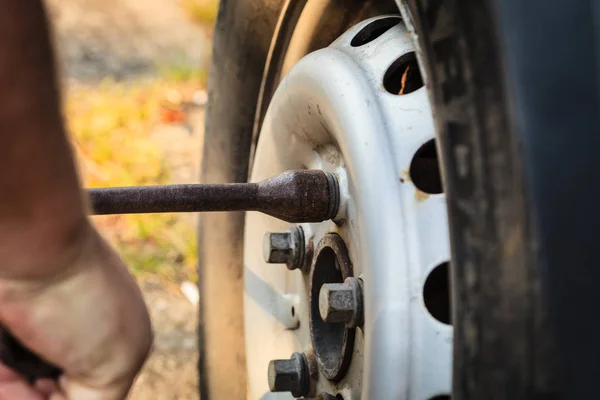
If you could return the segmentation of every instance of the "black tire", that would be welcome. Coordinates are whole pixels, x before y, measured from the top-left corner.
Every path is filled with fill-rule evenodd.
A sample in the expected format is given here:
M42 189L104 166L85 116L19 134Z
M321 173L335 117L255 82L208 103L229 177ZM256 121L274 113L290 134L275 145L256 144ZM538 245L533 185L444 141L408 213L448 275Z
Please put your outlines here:
M253 0L221 0L214 37L213 58L208 90L210 100L207 109L201 181L207 183L246 182L248 174L248 165L256 105L270 43L281 6L281 1ZM214 399L244 399L246 395L246 374L243 320L243 269L242 250L244 214L238 213L205 214L201 216L199 234L199 286L200 298L199 335L199 363L200 395L203 400Z
M453 397L461 399L533 399L551 392L552 381L548 375L545 343L535 341L545 339L546 320L540 300L539 264L534 254L535 232L531 224L522 158L516 134L512 129L506 94L503 64L496 32L496 22L487 1L450 1L427 2L418 0L411 2L411 12L420 35L428 88L436 114L436 125L450 219L453 272L454 336L454 378Z
M599 97L597 82L597 41L594 30L594 8L592 2L493 0L409 0L409 7L419 35L437 127L451 225L454 307L454 399L513 399L596 398L600 372L597 319L591 318L600 299L596 284L600 271L589 267L597 262L594 234L600 213L587 188L600 179L600 158L594 153L600 144Z
M569 177L581 185L570 185L561 193L549 197L551 172L556 172L556 159L543 154L543 120L555 102L538 103L551 81L562 83L561 91L577 81L581 89L594 72L580 67L581 74L574 78L564 63L555 61L545 66L550 75L535 78L525 66L539 64L543 58L536 50L535 32L556 29L557 15L573 29L559 34L586 42L576 54L594 67L592 39L592 18L581 24L587 2L564 5L558 0L530 0L513 27L505 16L518 9L519 0L408 0L417 30L435 114L449 210L452 242L455 343L453 395L455 399L522 399L555 398L567 390L578 398L595 397L592 388L600 368L599 346L594 346L597 323L591 317L600 292L591 287L600 272L583 269L594 264L594 243L577 235L563 236L554 221L559 221L574 232L588 232L600 222L600 214L590 201L581 202L581 188L600 172L600 159L591 152L600 145L599 122L591 113L598 104L597 87L584 92L590 103L577 116L589 125L576 121L578 143L589 147L574 149L567 123L575 114L552 115L560 144L587 161L586 168L576 164ZM202 182L237 182L246 180L258 96L269 45L281 3L262 0L222 1L215 37L214 59L210 82ZM246 390L244 356L242 295L242 214L204 215L200 235L200 275L201 297L200 342L201 354L200 367L202 399L243 398ZM579 324L580 329L559 329L557 339L560 360L574 370L579 356L587 371L567 374L565 387L555 368L552 327L568 324ZM571 279L566 267L569 254L578 254L572 270L588 273L585 282ZM587 318L574 318L568 311L569 301L589 313ZM561 206L574 212L576 219L556 215ZM550 299L554 324L549 324L544 299ZM540 26L528 33L525 15ZM515 45L510 29L520 32L521 47ZM522 124L523 113L534 116L535 124ZM516 102L524 110L516 114L510 106ZM525 85L524 77L534 78L536 85ZM581 336L579 343L572 332Z

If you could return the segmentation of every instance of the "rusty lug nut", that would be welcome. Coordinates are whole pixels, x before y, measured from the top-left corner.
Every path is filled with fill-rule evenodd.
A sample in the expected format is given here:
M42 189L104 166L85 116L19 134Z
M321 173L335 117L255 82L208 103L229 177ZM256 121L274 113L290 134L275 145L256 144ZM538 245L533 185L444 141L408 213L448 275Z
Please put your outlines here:
M290 392L295 397L302 397L308 394L310 388L308 362L304 354L295 352L289 360L274 360L270 361L268 369L268 379L269 387L271 392Z
M292 227L286 232L267 232L263 239L263 254L265 262L269 263L284 264L291 270L297 269L302 267L304 259L305 248L304 239L304 233L301 227Z
M328 323L345 323L347 327L352 328L363 325L364 321L362 282L360 278L349 277L342 283L335 283L325 284L321 287L319 295L319 310L322 320Z

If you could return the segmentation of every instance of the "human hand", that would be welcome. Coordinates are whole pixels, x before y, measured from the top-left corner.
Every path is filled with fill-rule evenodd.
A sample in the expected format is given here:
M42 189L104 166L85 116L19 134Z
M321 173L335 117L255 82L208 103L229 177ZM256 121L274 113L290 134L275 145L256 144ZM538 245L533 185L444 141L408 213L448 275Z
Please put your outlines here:
M148 354L152 340L150 320L139 289L120 258L92 228L88 228L87 239L81 242L77 258L51 276L22 277L0 276L0 325L4 326L25 346L49 362L63 369L64 374L58 382L40 380L32 386L4 366L0 365L0 399L42 400L46 399L57 400L67 399L86 400L120 400L125 398L136 375Z

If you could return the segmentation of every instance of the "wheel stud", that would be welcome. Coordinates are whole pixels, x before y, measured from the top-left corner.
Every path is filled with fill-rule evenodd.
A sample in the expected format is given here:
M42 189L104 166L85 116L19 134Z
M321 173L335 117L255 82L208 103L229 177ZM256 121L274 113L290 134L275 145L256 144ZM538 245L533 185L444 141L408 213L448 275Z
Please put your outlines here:
M292 270L302 268L304 257L305 248L304 241L304 234L302 228L293 226L286 232L267 232L264 237L263 242L263 253L265 262L270 263L286 264L288 269Z
M308 364L305 354L295 352L289 360L274 360L270 361L268 369L268 377L269 387L271 392L290 392L295 397L301 397L307 395L309 390L309 373Z
M321 287L319 295L319 310L322 320L328 323L344 323L350 328L354 328L358 326L362 326L364 321L362 286L362 279L351 277L346 279L344 283L333 283L325 284Z

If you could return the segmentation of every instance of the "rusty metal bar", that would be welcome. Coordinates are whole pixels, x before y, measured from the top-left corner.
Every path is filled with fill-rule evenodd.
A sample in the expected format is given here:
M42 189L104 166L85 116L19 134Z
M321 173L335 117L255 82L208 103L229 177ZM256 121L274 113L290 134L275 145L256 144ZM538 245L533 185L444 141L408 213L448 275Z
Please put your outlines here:
M317 170L303 170L299 171L288 171L258 183L203 184L127 187L88 189L93 215L116 214L184 212L235 211L259 211L289 222L318 222L333 218L337 211L339 201L337 183L333 175Z
M144 213L216 211L256 210L258 187L256 183L244 184L209 184L203 185L197 184L153 186L115 187L110 188L88 189L92 207L95 215Z

